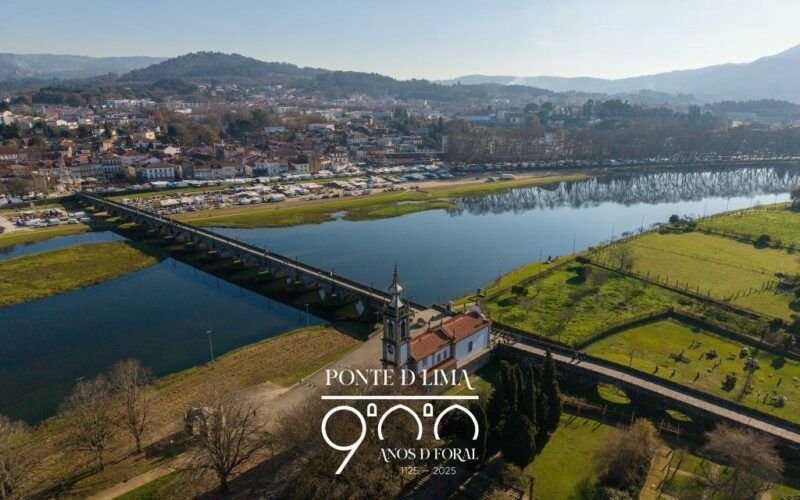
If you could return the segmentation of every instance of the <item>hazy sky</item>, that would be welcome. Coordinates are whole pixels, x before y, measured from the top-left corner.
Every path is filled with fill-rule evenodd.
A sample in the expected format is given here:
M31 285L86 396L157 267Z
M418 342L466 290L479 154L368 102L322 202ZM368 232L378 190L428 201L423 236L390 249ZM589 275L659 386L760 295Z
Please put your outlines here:
M173 56L196 50L235 52L269 61L284 61L306 66L378 72L401 78L447 78L471 73L529 76L539 75L621 77L728 62L745 62L800 44L800 1L796 0L426 0L297 0L291 1L221 0L1 0L0 52L29 53L64 53L99 56L130 55Z

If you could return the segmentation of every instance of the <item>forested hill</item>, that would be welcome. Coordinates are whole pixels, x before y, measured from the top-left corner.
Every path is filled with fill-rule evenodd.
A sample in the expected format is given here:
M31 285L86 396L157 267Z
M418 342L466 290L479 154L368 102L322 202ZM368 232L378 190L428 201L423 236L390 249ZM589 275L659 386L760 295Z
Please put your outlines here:
M217 52L196 52L173 58L141 69L132 71L122 76L124 80L139 81L155 81L165 79L220 78L233 77L255 79L278 75L289 77L304 77L309 78L326 70L303 68L288 63L266 62L237 54L228 54Z

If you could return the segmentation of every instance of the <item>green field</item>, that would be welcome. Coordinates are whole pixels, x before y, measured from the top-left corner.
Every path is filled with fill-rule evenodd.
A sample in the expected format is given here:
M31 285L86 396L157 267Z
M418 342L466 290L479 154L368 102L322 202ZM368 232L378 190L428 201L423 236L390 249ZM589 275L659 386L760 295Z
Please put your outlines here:
M410 191L403 191L337 199L286 207L271 205L255 205L184 213L175 217L177 219L201 226L232 227L282 227L303 224L326 222L335 219L335 214L344 213L345 218L356 220L392 216L391 211L395 211L395 215L401 215L411 201L423 203L434 201L428 196L420 192Z
M590 276L585 280L577 274L581 265L576 263L562 268L535 282L524 285L528 295L523 296L512 293L510 288L495 298L487 299L484 305L493 319L535 334L572 344L584 340L598 331L619 322L668 307L677 305L678 294L652 285L592 266Z
M580 498L579 494L583 483L592 483L596 478L594 471L594 456L606 437L615 428L590 419L564 414L558 427L542 451L526 469L526 473L533 474L536 478L534 495L541 499L559 499Z
M82 224L71 224L49 227L18 230L12 232L0 234L0 248L8 247L23 244L31 243L56 237L82 233L90 230L89 226Z
M643 276L649 275L651 279L659 278L662 282L668 277L670 284L705 294L710 291L712 297L719 299L745 293L751 289L759 289L767 282L776 280L775 272L783 272L793 274L800 273L800 263L796 257L782 250L768 248L758 249L752 245L724 237L709 235L697 232L666 234L651 233L624 243L632 248L634 257L633 269ZM792 312L789 308L790 294L767 291L735 299L734 303L751 308L764 314L788 319Z
M154 264L159 261L159 257L147 252L144 246L135 243L121 242L109 242L78 245L0 261L0 307L37 299L96 284Z
M629 329L597 341L584 350L589 354L652 374L789 420L800 422L800 362L747 346L750 350L750 355L758 359L760 366L752 375L750 381L752 385L749 393L742 393L748 374L745 370L746 357L739 356L745 344L669 319ZM728 373L737 374L737 382L733 388L727 389L722 386ZM782 408L771 403L774 396L783 396L788 399ZM682 353L686 357L681 361L677 361L669 356ZM715 349L718 357L712 359L706 354Z
M773 242L780 241L786 246L793 244L800 248L800 212L791 211L788 204L772 205L768 210L763 208L727 213L702 219L698 223L699 227L721 232L730 233L754 239L763 234L768 234Z

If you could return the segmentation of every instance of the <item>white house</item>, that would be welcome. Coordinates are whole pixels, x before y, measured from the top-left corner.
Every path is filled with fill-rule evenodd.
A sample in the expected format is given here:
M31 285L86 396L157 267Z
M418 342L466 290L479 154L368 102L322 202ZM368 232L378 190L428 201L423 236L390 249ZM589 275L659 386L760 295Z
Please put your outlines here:
M139 176L148 181L161 180L175 180L175 167L170 164L162 162L157 162L155 163L148 163L138 168L137 172Z

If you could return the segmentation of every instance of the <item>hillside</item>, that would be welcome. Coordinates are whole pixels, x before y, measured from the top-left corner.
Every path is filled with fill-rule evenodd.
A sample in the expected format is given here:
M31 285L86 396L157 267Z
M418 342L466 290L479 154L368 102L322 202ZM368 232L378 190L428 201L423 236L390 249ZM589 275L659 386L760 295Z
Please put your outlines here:
M161 62L165 58L140 56L126 57L94 57L71 55L39 54L20 54L0 53L0 81L63 79L83 78L103 75L109 73L123 73Z
M559 92L574 91L611 94L630 93L646 90L674 94L692 94L700 99L708 101L774 99L800 103L800 45L778 54L761 58L749 63L716 65L697 69L675 71L651 75L619 79L607 79L584 77L572 78L548 76L529 77L470 75L440 82L444 84L454 84L458 82L467 85L488 83L527 85Z
M292 77L311 77L325 71L311 68L301 68L293 64L272 62L266 62L237 54L228 54L217 52L196 52L169 59L145 68L135 70L123 75L123 79L135 81L155 81L165 79L220 78L231 77L253 79L277 76Z

